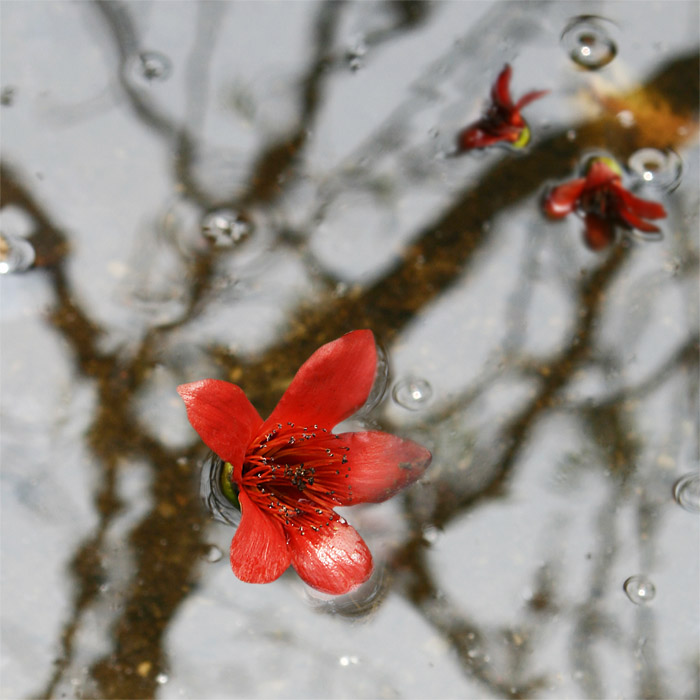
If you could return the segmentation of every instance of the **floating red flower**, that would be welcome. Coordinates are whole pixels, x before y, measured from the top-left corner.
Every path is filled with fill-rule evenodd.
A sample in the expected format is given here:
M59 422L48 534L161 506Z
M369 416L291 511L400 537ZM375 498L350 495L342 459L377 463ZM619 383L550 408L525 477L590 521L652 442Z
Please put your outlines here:
M607 157L594 157L587 164L584 177L577 178L551 189L544 200L544 212L552 218L560 219L575 211L583 215L585 224L584 236L587 244L592 250L600 250L612 244L615 239L615 231L618 226L626 230L637 230L648 233L660 233L659 227L644 220L663 218L667 215L662 204L637 197L623 187L621 167L612 159Z
M269 418L264 421L239 387L225 381L209 379L182 385L177 388L186 405L189 421L206 444L227 464L225 473L231 478L224 488L235 491L242 511L240 524L231 542L230 557L233 572L243 581L257 583L273 582L291 565L305 582L324 593L337 594L347 593L368 579L372 570L372 556L359 533L334 511L334 507L384 501L420 477L431 462L430 452L416 443L377 431L333 434L332 429L359 409L368 398L375 376L378 355L371 330L354 331L318 349L301 367Z
M514 104L511 97L509 86L512 73L511 65L506 64L491 89L491 103L483 117L465 128L458 134L457 147L459 152L491 146L498 143L505 142L516 148L523 148L530 141L530 129L520 112L523 107L547 94L548 90L533 91L526 94Z

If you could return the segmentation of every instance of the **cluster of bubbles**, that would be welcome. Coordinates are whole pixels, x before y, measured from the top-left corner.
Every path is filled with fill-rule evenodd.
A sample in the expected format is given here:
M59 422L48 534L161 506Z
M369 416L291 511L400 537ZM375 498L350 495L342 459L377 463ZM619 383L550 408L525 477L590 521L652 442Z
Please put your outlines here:
M603 18L591 15L585 15L573 18L566 27L561 36L561 42L571 59L578 65L587 70L598 70L611 62L617 54L617 46L610 36L611 22Z
M244 241L251 234L251 224L247 219L234 210L226 208L222 208L211 211L204 216L201 225L202 234L216 247L232 247Z
M0 233L0 274L6 274L20 272L27 270L32 266L35 260L35 252L34 248L29 241L21 237Z

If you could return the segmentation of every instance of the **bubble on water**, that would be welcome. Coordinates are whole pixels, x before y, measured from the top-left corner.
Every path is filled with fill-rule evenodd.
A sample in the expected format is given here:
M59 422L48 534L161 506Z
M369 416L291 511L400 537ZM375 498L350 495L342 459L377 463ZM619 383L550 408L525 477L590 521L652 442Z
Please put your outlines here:
M155 678L156 682L161 685L163 685L167 683L169 679L167 675L167 674L161 672L161 673L157 674Z
M437 527L433 526L427 526L423 528L423 538L427 543L432 545L436 543L440 536L440 531Z
M687 511L696 513L700 511L700 473L694 472L685 475L676 481L673 487L673 496L677 503Z
M202 556L204 560L210 563L215 563L219 561L223 558L223 551L217 546L211 543L206 549Z
M624 581L623 588L629 599L635 604L640 605L650 602L655 596L656 590L654 584L646 577L642 575L634 575Z
M221 480L225 464L223 460L213 453L203 462L200 480L200 497L215 519L230 525L236 526L240 523L241 513L223 493Z
M572 19L561 34L561 42L568 54L576 64L588 70L597 70L610 63L615 57L617 53L617 46L609 34L613 23L601 17L589 15L584 15Z
M432 397L432 388L426 380L412 377L401 380L394 386L392 394L394 401L406 409L414 411L420 410Z
M0 274L7 274L25 271L31 267L35 260L35 251L30 242L23 238L2 233L0 233Z
M202 221L201 228L203 235L209 239L217 247L231 247L238 244L247 238L251 230L250 222L232 209L217 209L206 214Z
M140 78L148 82L159 81L165 81L170 75L172 71L172 64L169 58L161 53L153 51L142 51L134 58L134 72Z
M676 189L682 177L683 165L681 157L672 149L662 150L651 148L642 148L631 155L628 160L628 167L643 183L663 191L670 192Z
M359 657L352 655L344 655L339 658L339 665L346 667L352 665L357 665L359 662Z

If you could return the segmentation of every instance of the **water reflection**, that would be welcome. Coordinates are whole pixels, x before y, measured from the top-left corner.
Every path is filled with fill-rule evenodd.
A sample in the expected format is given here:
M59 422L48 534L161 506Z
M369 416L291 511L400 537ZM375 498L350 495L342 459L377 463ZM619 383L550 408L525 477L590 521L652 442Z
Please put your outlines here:
M276 6L274 18L260 4L186 3L177 6L10 4L3 11L4 76L18 96L2 113L6 141L0 198L28 216L37 270L3 278L3 557L4 638L11 642L3 671L2 696L189 697L340 696L655 697L691 696L697 649L697 523L684 511L693 487L668 486L697 459L698 344L697 147L692 145L698 81L697 36L686 54L672 53L692 23L692 4L609 6L609 16L659 33L638 43L653 53L639 66L620 41L614 63L635 74L641 85L592 113L549 98L548 128L527 153L476 159L434 159L434 133L453 134L484 91L478 80L510 61L533 82L570 96L571 61L551 37L583 4L548 4L546 18L535 6L505 3L293 3ZM234 515L208 488L208 504L225 523L215 524L198 488L202 460L212 469L194 435L171 439L167 385L215 374L240 384L263 414L271 409L298 366L325 341L362 326L372 328L386 348L385 374L427 383L433 395L414 412L400 408L381 387L365 420L433 446L436 457L431 473L388 512L367 509L361 526L383 540L385 566L360 599L309 599L292 576L263 587L237 583L226 563ZM668 190L670 233L656 246L615 246L595 255L540 217L537 198L545 182L563 180L584 154L598 148L654 177L647 148L682 156L685 172ZM261 69L287 78L287 96L262 130L221 97ZM40 121L42 93L49 88L76 102L107 87L115 92L111 106L67 127ZM243 213L256 224L238 246L209 245L200 225L207 212L224 212ZM159 46L177 71L135 84L124 68L143 46ZM641 569L660 593L652 605L629 605L620 583ZM54 62L28 60L28 28ZM361 70L349 70L347 47L365 49ZM616 659L614 675L599 653L602 647ZM644 583L629 589L648 601L650 588ZM285 69L267 64L271 44ZM626 125L615 116L626 110L635 118ZM244 324L240 309L257 300ZM89 389L89 401L71 398Z

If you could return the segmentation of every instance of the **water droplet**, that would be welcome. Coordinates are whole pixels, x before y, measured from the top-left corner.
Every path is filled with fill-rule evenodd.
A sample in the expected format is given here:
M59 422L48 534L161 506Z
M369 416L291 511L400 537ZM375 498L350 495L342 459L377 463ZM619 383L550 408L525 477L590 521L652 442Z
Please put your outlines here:
M353 656L341 656L339 660L339 665L344 666L355 665L359 663L359 660L357 656L351 655Z
M203 235L210 239L216 247L231 247L239 243L247 237L250 233L251 227L249 221L234 211L229 209L220 209L209 212L203 219L201 227Z
M200 497L215 519L230 525L236 526L240 523L241 513L226 497L222 491L221 482L221 477L224 466L224 461L213 453L203 462L200 480Z
M574 62L578 65L588 70L597 70L611 62L617 54L617 47L609 34L609 29L614 25L610 21L600 17L588 15L573 18L566 27L561 37L562 44Z
M683 169L682 159L674 150L668 149L664 151L651 148L643 148L633 153L628 160L628 167L643 183L663 191L669 192L674 190L680 182Z
M345 59L351 71L356 72L364 66L364 61L367 51L367 47L362 37L357 37L352 43L345 53Z
M392 394L395 402L407 409L415 411L419 409L428 402L432 395L432 388L426 380L418 378L407 378L397 383L394 387Z
M676 481L673 487L673 496L677 503L686 510L690 512L700 512L700 473L694 472L685 475Z
M0 274L6 274L24 271L31 267L35 259L35 252L33 247L30 242L23 238L2 233L0 233Z
M219 561L223 558L223 551L217 546L211 543L207 548L202 557L206 561L210 563L215 563Z
M161 673L157 674L155 678L156 682L161 685L165 684L167 683L169 679L167 675L167 674L161 672Z
M426 526L423 530L423 538L427 543L432 544L436 543L439 538L440 534L440 530L433 526Z
M162 53L151 51L144 51L139 53L135 60L135 72L142 78L149 82L156 81L165 81L170 75L172 71L172 65L170 59Z
M650 602L655 596L656 590L654 584L643 575L635 575L626 579L623 585L624 590L630 600L634 603L638 605L644 604Z

